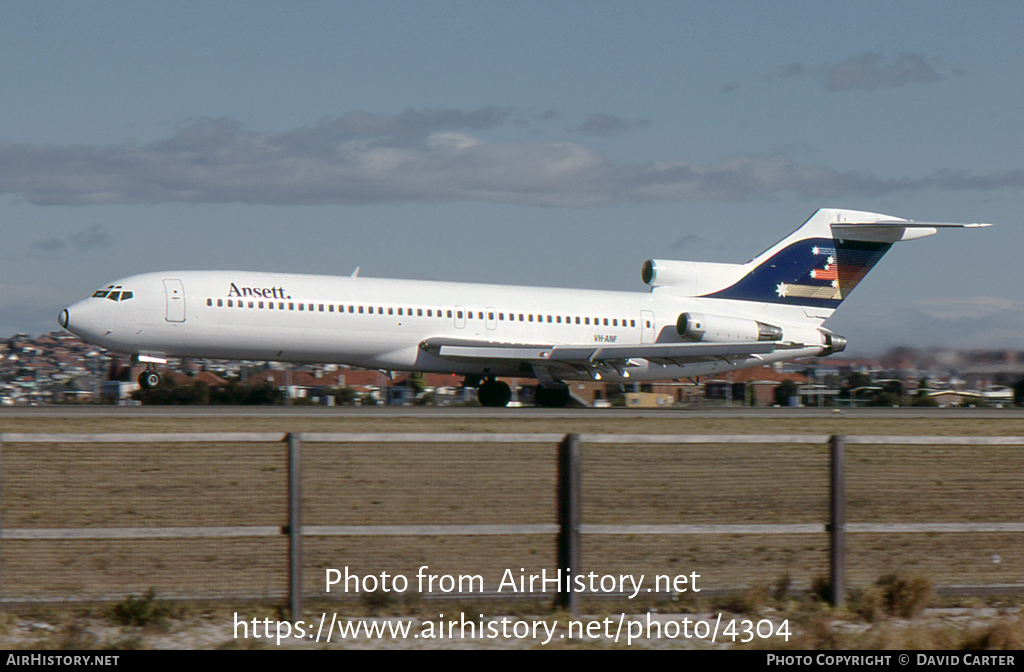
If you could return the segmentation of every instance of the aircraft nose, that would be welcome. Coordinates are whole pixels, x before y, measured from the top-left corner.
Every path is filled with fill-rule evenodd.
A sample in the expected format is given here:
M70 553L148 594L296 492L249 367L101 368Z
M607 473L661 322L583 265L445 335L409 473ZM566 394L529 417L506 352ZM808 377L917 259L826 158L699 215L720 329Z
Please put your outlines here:
M88 338L94 330L92 317L96 307L88 304L87 301L81 301L72 305L60 312L58 316L58 324L63 328L75 334L84 338Z

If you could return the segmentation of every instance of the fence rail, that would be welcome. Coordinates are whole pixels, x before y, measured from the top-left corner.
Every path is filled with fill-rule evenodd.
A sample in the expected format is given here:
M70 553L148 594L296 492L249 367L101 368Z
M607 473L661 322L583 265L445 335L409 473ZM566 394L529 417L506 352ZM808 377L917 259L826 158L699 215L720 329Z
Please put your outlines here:
M146 446L160 444L284 444L287 451L287 517L280 525L132 526L7 527L8 499L0 515L0 540L22 542L37 541L286 538L288 547L287 593L294 618L302 612L303 584L303 539L341 537L469 537L543 535L556 537L557 568L579 573L585 560L581 537L674 535L708 537L811 535L828 536L828 562L832 594L837 605L843 601L847 585L847 535L938 534L1018 534L1024 531L1024 521L926 522L847 522L848 499L847 450L850 446L937 447L999 447L1024 445L1024 436L965 437L868 435L860 436L795 434L769 435L506 434L492 433L439 434L427 433L234 432L230 433L89 433L0 433L0 451L12 444L107 445L113 444ZM401 445L404 449L437 446L512 444L558 446L554 523L420 524L303 524L303 444L338 444ZM828 496L827 521L808 523L636 524L588 523L583 516L583 493L588 480L582 468L582 456L589 446L609 447L618 445L631 446L828 446ZM579 594L570 592L557 598L575 613L579 609ZM1024 591L1024 577L1014 576L995 585ZM7 464L0 473L0 492L7 498ZM9 600L4 582L0 584L0 602ZM1002 562L995 554L992 563ZM0 566L1 578L7 566Z

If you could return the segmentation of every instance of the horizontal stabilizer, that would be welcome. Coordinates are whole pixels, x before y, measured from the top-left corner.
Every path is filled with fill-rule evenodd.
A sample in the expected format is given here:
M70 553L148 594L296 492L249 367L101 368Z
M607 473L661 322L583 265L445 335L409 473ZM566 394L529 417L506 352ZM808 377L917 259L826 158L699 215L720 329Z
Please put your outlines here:
M846 229L862 227L884 227L913 228L980 228L993 226L989 223L956 223L934 222L924 222L900 220L890 220L888 221L878 221L858 223L839 223L831 225L833 229Z
M835 239L870 242L887 243L911 240L935 234L939 228L980 228L992 226L986 223L965 223L923 222L900 220L882 220L870 222L856 223L845 222L830 224Z

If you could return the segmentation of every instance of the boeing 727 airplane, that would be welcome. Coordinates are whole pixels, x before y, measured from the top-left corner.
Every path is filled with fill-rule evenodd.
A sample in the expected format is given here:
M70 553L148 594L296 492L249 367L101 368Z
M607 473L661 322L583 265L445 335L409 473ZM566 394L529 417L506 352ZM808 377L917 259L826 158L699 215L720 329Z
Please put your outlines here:
M548 288L233 271L177 271L137 275L117 280L61 312L58 324L85 340L117 352L128 353L148 367L138 380L146 389L160 384L157 366L173 356L340 364L373 369L460 374L478 386L478 398L484 406L506 406L512 391L499 377L528 377L538 379L537 404L562 407L569 401L568 380L623 382L680 379L807 356L825 356L844 350L847 341L823 324L894 243L935 234L939 228L990 226L909 221L881 214L822 208L789 236L745 264L647 260L641 268L647 293Z

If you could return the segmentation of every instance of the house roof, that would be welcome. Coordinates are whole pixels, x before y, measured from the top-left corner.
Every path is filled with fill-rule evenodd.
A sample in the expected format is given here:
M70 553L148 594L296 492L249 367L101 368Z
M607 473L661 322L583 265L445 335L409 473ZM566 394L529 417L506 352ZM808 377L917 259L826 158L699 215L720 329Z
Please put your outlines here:
M730 372L717 374L715 376L706 378L704 383L748 383L769 381L778 382L789 380L799 384L808 383L808 378L802 374L790 372L781 372L769 367L756 367L735 370Z

